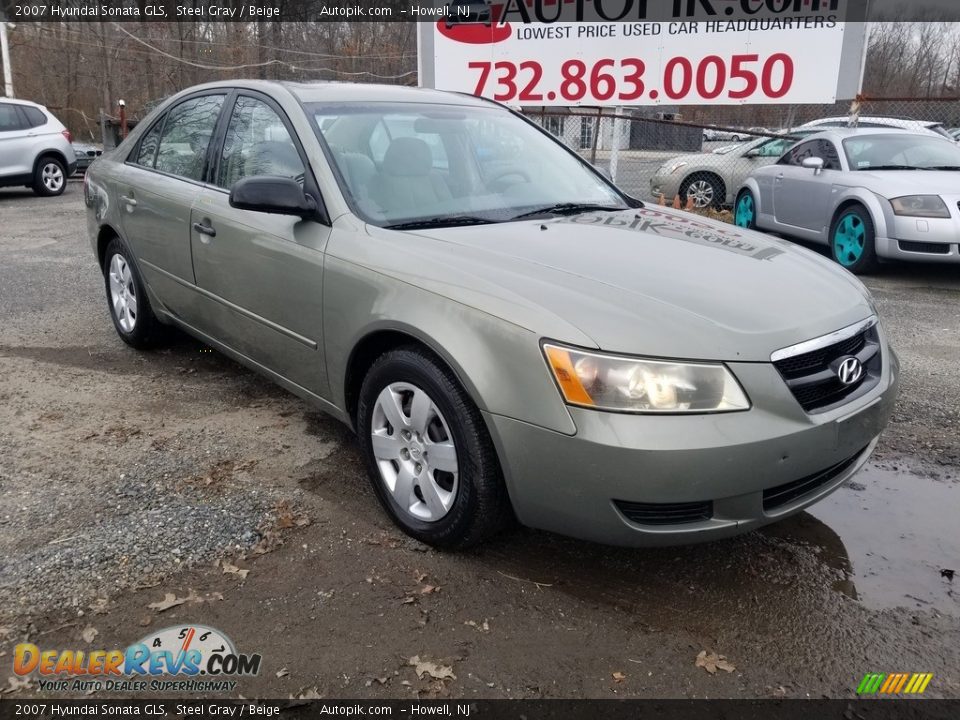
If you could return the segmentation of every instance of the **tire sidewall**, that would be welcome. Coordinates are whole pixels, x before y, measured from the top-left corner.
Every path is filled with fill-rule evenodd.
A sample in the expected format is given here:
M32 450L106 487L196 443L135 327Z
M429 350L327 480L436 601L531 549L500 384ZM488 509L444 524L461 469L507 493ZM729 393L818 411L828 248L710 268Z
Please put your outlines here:
M756 224L757 214L757 200L753 193L748 189L743 189L736 197L733 208L734 221L734 225L744 229L755 230L757 226ZM750 197L753 204L753 214L749 222L746 226L741 226L736 223L736 216L740 202L745 197Z
M57 158L52 156L47 155L42 157L38 161L34 173L34 177L33 188L37 195L48 197L54 197L64 194L67 184L67 170L63 163ZM42 178L43 168L50 163L56 164L60 169L63 179L60 189L56 191L50 191L44 184Z
M441 546L453 546L467 533L477 507L476 488L477 475L482 469L476 467L474 459L482 455L475 433L481 428L470 428L473 423L480 422L479 413L465 412L464 403L470 401L450 376L435 362L420 353L407 350L398 350L381 357L371 368L362 385L357 414L357 431L365 462L375 494L395 523L414 537L430 544ZM436 521L428 522L412 517L399 506L384 484L372 447L371 426L375 404L380 392L389 384L403 382L416 386L428 394L445 419L456 449L458 465L458 487L454 502L448 513ZM451 399L453 393L462 395Z
M830 226L829 243L830 257L842 267L852 273L857 274L869 272L875 269L876 265L875 232L875 227L871 216L865 208L859 205L851 205L836 214ZM847 265L841 262L837 255L834 239L837 228L842 219L850 214L857 214L864 226L864 249L859 259L851 265Z
M108 245L104 254L103 271L105 293L108 307L108 311L118 334L126 343L134 347L141 348L149 346L154 323L151 309L142 277L133 258L133 254L128 245L120 237L115 237ZM138 313L133 331L126 332L120 325L113 308L109 275L110 264L114 256L118 254L122 256L130 269L136 295Z
M695 172L686 177L681 184L679 193L681 200L681 206L685 207L687 200L687 195L692 184L699 181L704 181L710 184L713 190L713 196L712 201L707 205L697 209L720 208L725 199L725 190L720 187L720 182L717 177L709 173Z

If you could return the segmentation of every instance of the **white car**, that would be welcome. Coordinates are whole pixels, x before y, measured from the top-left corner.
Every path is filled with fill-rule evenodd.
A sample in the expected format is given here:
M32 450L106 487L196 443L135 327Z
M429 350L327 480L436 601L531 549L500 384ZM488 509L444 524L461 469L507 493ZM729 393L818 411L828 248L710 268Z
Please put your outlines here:
M53 196L63 194L68 176L76 169L76 156L71 144L72 136L62 123L46 108L33 102L3 97L0 101L0 186L29 186L40 196Z

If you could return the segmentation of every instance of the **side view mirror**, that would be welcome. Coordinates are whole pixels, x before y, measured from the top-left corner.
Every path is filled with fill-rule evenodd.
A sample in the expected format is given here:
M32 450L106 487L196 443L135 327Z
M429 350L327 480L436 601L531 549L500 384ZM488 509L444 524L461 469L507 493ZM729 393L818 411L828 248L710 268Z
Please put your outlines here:
M299 216L304 219L318 210L316 200L305 193L303 187L293 179L269 176L250 176L237 181L230 190L229 201L230 206L239 209L268 213Z
M746 153L744 157L751 158L760 157L762 154L760 148L753 148Z
M802 167L814 170L814 174L818 175L823 171L824 161L821 157L809 157L802 160Z

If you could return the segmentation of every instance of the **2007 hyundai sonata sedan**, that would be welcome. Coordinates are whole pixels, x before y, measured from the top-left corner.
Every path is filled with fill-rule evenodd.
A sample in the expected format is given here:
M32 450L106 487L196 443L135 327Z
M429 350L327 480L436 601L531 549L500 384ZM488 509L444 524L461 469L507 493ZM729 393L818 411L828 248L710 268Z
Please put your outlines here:
M809 251L758 233L633 200L536 125L496 103L457 94L401 87L235 81L191 88L162 103L115 149L94 162L84 181L89 229L116 331L127 344L143 349L160 341L164 324L179 327L351 425L359 436L375 494L396 524L416 538L441 547L465 547L489 536L515 515L525 525L615 545L665 544L723 538L795 513L836 489L863 465L892 413L899 369L866 288L850 273Z

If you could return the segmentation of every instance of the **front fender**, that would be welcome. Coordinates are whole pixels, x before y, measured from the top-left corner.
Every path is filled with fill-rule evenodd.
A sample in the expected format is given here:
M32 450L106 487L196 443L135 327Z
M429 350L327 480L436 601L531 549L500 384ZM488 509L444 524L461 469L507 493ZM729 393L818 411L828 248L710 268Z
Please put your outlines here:
M576 429L548 369L540 347L540 337L530 330L448 298L340 258L328 256L324 274L324 338L332 402L347 412L348 363L354 348L371 333L383 330L402 332L428 346L448 364L478 407L485 412L508 417L571 435Z
M826 229L827 236L825 240L829 241L829 229L839 209L843 206L855 202L865 206L874 222L875 236L879 238L889 237L888 230L893 224L893 219L892 207L888 201L868 189L861 187L848 187L840 190L834 200L830 216L827 220Z

